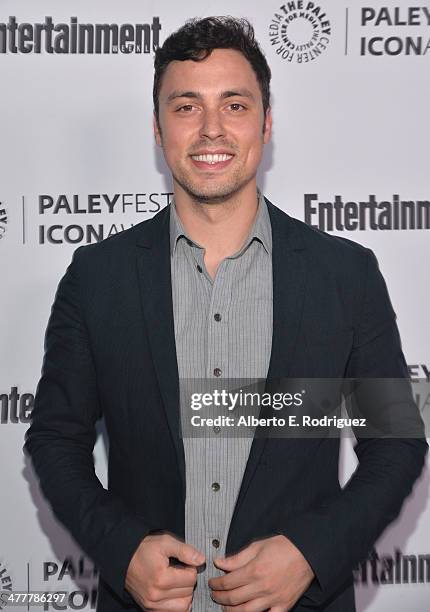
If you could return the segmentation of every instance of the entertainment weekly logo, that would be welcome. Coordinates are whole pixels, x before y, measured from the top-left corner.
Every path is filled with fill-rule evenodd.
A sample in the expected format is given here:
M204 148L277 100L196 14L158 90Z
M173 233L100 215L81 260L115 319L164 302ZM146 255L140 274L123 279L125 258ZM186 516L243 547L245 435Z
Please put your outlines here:
M403 200L398 194L394 194L390 200L378 200L376 194L370 194L365 201L352 201L339 194L329 201L320 199L319 194L315 193L305 193L304 198L304 219L307 224L323 231L392 230L430 230L430 200Z
M0 54L27 54L31 53L64 54L113 54L124 53L148 54L159 47L159 36L161 28L160 18L154 15L150 22L137 24L79 23L78 18L74 16L70 18L69 23L55 23L52 16L45 16L45 21L41 23L18 22L16 16L10 16L7 23L0 23Z
M279 7L272 17L269 27L269 40L277 55L286 61L301 64L308 63L318 58L326 49L330 41L331 33L331 24L326 12L319 3L305 0L287 1Z
M430 554L403 554L400 549L395 549L393 554L379 554L375 548L370 554L367 559L360 563L354 570L354 584L365 587L377 585L377 586L392 585L426 584L430 583Z
M0 426L10 424L28 424L31 419L31 414L34 404L34 394L30 392L20 393L17 386L13 386L7 391L0 389Z

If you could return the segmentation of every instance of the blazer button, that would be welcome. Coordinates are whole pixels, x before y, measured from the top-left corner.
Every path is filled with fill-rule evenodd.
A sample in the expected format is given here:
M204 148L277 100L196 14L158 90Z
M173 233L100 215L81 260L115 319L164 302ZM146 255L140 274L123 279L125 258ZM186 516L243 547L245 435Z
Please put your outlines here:
M219 491L220 487L220 484L217 482L213 482L215 483L212 483L211 487L213 491Z
M213 430L215 434L216 434L220 433L221 429L219 426L213 426Z
M219 548L220 544L220 541L217 539L213 539L212 542L213 547L215 548Z
M222 374L222 370L219 368L215 368L213 371L214 376L218 377Z

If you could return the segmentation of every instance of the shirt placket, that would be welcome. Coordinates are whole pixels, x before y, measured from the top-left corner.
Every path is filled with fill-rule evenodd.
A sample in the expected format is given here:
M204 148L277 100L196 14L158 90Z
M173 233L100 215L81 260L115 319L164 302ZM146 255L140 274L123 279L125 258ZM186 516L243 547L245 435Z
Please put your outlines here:
M225 555L225 523L227 519L225 511L227 505L226 494L226 487L228 475L228 439L221 435L221 428L215 425L211 431L204 439L204 476L203 509L205 529L206 580L204 586L206 597L206 609L219 609L219 605L212 601L210 597L210 590L207 583L210 578L222 575L222 571L218 570L213 563L213 558ZM225 259L220 263L214 281L209 275L204 264L204 249L196 251L197 263L201 268L204 276L210 287L210 297L207 315L207 365L206 374L208 381L220 382L222 388L222 379L228 377L229 373L228 334L229 307L231 302L231 267L233 263L229 258ZM213 411L213 417L220 413L220 408Z
M224 535L226 518L225 510L227 505L226 492L228 473L228 439L221 433L221 429L215 425L213 429L213 435L205 438L207 460L206 464L205 515L207 519L208 571L208 579L224 573L216 569L213 563L214 558L225 554L225 539ZM222 379L227 379L229 375L228 335L229 307L231 303L231 273L232 261L228 257L220 263L212 288L211 301L208 314L208 341L207 345L208 363L207 375L209 379L218 378L223 389ZM227 413L226 409L218 408L214 415Z
M239 490L241 477L234 472L235 466L231 465L233 458L238 457L240 463L242 455L245 462L252 440L235 440L222 435L220 427L215 426L203 437L202 464L198 469L204 470L199 480L204 490L199 492L201 506L199 510L200 519L203 530L204 551L206 558L206 569L198 575L196 588L193 601L193 612L205 612L212 609L220 610L221 606L212 601L208 580L213 577L225 574L213 565L213 558L225 556L225 548L232 508L228 498L230 494L228 487ZM227 379L235 374L230 372L229 337L229 310L232 305L232 287L239 257L247 257L247 246L234 256L224 259L219 266L214 281L208 273L204 261L204 249L187 240L190 249L186 249L187 258L202 281L201 287L204 298L207 319L206 330L206 362L199 370L205 373L210 386L211 381L215 382L217 388L228 388L231 381ZM215 416L222 412L219 407L216 412L206 416ZM228 414L228 409L223 409L222 414Z

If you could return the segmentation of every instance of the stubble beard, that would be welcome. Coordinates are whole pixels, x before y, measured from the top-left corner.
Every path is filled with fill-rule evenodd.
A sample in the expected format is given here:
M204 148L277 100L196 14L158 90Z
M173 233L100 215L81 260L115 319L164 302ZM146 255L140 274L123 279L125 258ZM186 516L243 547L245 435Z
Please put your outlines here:
M172 174L174 179L191 198L194 202L204 204L220 204L230 199L242 189L251 179L242 176L239 169L232 176L224 180L219 180L219 184L209 185L210 180L206 186L202 185L203 181L198 182L192 180L190 174L184 171Z

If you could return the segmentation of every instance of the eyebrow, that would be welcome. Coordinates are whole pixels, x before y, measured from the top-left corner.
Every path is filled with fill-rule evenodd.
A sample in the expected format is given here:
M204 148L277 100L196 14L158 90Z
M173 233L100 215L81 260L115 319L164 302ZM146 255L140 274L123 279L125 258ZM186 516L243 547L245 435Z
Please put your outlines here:
M174 90L167 98L167 102L168 104L178 98L183 98L200 99L203 97L200 92L194 91L186 91ZM245 97L254 100L254 96L251 91L245 88L238 89L232 90L227 90L221 93L219 97L220 99L224 99L237 96L240 97Z

